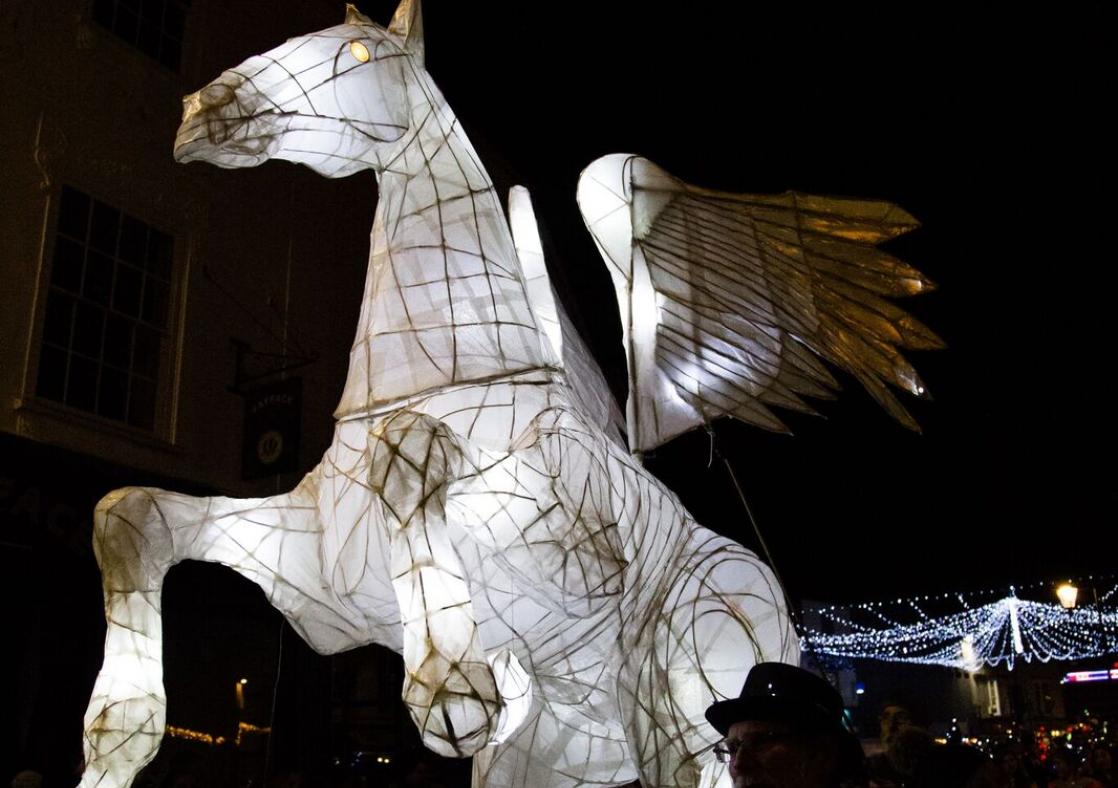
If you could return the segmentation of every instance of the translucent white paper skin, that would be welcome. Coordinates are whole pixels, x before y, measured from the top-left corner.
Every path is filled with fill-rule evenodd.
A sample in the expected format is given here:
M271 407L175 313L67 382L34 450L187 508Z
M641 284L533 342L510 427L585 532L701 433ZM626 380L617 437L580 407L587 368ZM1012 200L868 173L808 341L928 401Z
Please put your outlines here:
M541 336L548 351L565 372L571 392L584 412L611 437L624 444L624 418L597 363L573 325L550 283L530 194L524 187L514 185L509 194L509 220L517 252L523 269L531 306L543 331Z
M613 278L621 313L629 368L628 435L632 451L650 450L683 432L727 415L772 430L787 430L769 408L774 406L812 412L801 396L830 398L838 386L819 359L831 362L854 376L890 415L912 430L920 429L888 386L926 397L925 387L898 349L932 349L944 346L937 336L887 299L929 291L935 286L919 272L876 247L918 225L901 208L886 202L795 194L751 195L716 192L682 183L644 157L615 153L593 162L583 173L578 186L579 207Z
M545 348L558 365L563 357L563 345L562 330L556 305L557 299L552 289L547 271L541 242L529 192L523 186L515 186L510 190L508 200L509 222L517 254L522 268L530 303L537 318L545 341Z
M639 778L645 786L693 786L718 776L709 747L719 738L702 714L713 700L736 696L751 665L760 660L798 661L798 645L773 574L749 551L697 525L672 493L645 472L617 437L617 415L599 371L556 301L541 321L532 309L550 289L541 260L529 259L526 279L500 204L467 138L423 68L418 3L403 2L387 32L350 9L346 24L294 40L219 77L217 82L188 98L175 156L227 166L252 166L273 156L301 162L330 177L368 166L377 171L380 187L365 295L334 439L319 465L291 492L266 499L195 498L154 489L129 488L106 495L95 514L95 545L103 576L108 626L105 660L86 714L84 787L126 787L157 750L165 722L159 601L164 574L179 560L223 563L257 583L305 641L324 655L376 641L403 654L406 679L401 693L426 745L441 754L474 757L474 786L535 788L620 785Z

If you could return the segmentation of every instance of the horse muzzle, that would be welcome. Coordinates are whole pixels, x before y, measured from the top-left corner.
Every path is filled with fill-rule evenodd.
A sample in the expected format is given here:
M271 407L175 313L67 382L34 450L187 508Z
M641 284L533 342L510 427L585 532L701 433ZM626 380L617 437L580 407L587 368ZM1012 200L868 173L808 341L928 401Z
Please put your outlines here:
M268 120L277 116L273 111L257 112L252 101L246 101L242 91L243 81L228 73L206 87L183 98L183 117L175 139L173 154L177 162L204 161L223 167L239 167L254 166L268 159L276 137Z

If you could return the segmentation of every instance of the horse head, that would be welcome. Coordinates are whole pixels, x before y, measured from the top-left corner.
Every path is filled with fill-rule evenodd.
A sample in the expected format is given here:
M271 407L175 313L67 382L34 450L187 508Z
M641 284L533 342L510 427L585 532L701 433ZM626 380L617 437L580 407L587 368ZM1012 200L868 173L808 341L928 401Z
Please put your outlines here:
M175 141L175 158L181 162L202 160L227 168L252 167L274 157L300 163L327 177L343 177L369 167L378 174L378 196L368 276L343 397L335 414L339 419L371 413L425 391L547 368L547 361L503 208L469 140L426 71L419 0L402 0L389 26L379 26L350 6L343 24L297 38L222 73L215 81L184 99L184 118Z
M185 97L183 119L174 144L174 156L178 162L201 160L226 168L252 167L274 158L300 163L327 177L344 177L366 167L381 171L387 154L409 129L408 88L423 60L422 33L418 0L403 0L387 29L378 25L349 5L343 24L296 38L227 70L202 89Z

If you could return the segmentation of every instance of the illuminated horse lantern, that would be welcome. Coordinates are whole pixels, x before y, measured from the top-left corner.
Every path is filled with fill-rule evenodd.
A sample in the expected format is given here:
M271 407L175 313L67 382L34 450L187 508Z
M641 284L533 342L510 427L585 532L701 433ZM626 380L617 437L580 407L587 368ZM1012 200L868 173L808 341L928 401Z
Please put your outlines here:
M84 786L127 786L156 751L165 726L160 607L162 580L173 563L188 559L224 563L255 582L313 649L332 654L375 641L402 652L407 672L402 695L427 747L450 756L475 755L475 786L604 786L641 779L645 786L696 786L717 736L702 717L711 700L735 695L754 660L797 660L798 646L774 575L749 551L697 525L674 496L641 468L640 453L724 414L779 430L769 405L806 409L799 395L828 396L835 384L817 358L830 360L856 376L899 420L912 422L884 384L924 391L896 347L934 347L937 338L880 296L913 294L929 286L920 274L874 247L915 225L911 217L889 204L795 196L756 197L709 192L680 183L643 158L611 155L590 165L580 182L578 200L617 287L629 367L630 398L623 417L548 285L527 192L513 189L508 219L476 154L425 68L418 1L404 0L387 30L350 9L344 23L252 58L186 99L175 158L243 168L281 157L333 178L371 167L380 183L367 282L333 443L318 466L290 493L264 499L197 498L151 489L119 489L97 506L95 544L103 575L108 626L104 660L86 715Z

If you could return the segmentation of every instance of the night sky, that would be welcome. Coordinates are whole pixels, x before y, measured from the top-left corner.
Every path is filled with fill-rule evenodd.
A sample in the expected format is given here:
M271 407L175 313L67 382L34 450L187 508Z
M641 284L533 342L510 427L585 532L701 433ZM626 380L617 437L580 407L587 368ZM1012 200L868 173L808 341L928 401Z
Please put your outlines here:
M1115 436L1108 371L1113 333L1109 319L1114 275L1103 211L1104 68L1101 15L1085 10L1047 17L938 7L924 16L794 10L758 13L754 3L728 13L722 4L696 4L670 15L640 2L590 6L426 3L427 66L463 123L500 189L522 182L532 192L555 284L595 350L617 394L624 396L624 363L612 286L577 212L574 196L579 171L596 157L613 151L640 153L691 184L737 192L800 192L885 199L901 204L924 226L890 244L890 251L926 272L940 288L904 305L946 340L948 350L909 354L935 399L929 403L902 396L925 431L917 436L894 424L849 377L839 401L819 403L825 419L783 414L795 437L773 435L726 420L716 426L719 446L737 472L792 597L836 602L1023 583L1114 569L1112 447ZM712 464L708 435L696 432L661 449L647 464L679 494L701 522L750 546L757 544L723 466ZM383 22L394 6L385 2L364 10Z

